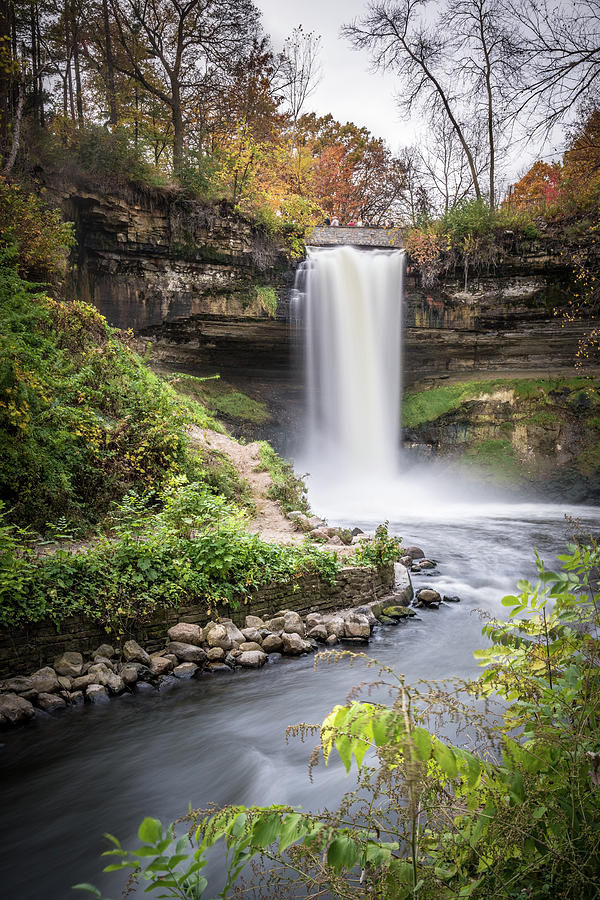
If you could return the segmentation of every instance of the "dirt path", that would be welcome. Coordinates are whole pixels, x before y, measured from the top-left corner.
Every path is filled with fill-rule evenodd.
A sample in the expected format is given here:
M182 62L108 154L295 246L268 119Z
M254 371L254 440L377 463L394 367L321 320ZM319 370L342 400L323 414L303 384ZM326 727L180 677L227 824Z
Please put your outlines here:
M247 482L252 492L256 511L254 516L248 524L248 531L258 535L267 542L285 544L302 544L305 535L295 529L292 522L285 515L278 501L268 498L267 493L273 482L269 472L256 470L260 467L259 447L257 442L243 445L226 435L196 426L191 426L190 433L191 443L201 448L218 451L227 455L236 468L241 478ZM332 545L328 544L321 545L343 556L355 549L347 546Z

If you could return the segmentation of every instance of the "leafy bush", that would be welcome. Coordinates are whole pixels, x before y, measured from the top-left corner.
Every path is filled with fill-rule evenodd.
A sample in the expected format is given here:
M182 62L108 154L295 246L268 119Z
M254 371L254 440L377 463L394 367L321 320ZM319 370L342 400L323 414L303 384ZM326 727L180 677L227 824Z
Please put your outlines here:
M176 606L185 599L186 603L203 603L210 614L222 605L234 607L253 590L264 584L290 582L307 572L317 572L332 582L339 567L335 553L322 552L313 547L284 547L266 542L246 531L244 515L224 497L213 494L209 485L177 478L160 493L141 498L138 494L130 494L112 511L112 531L84 551L74 552L61 548L43 557L35 553L25 533L0 521L0 625L10 627L47 618L57 623L76 612L99 621L118 635L161 608Z
M379 567L386 566L399 560L403 553L401 539L390 535L388 529L389 521L377 526L374 539L370 541L361 543L350 560L356 565L371 565Z
M518 582L518 593L501 601L510 611L510 621L492 620L483 627L491 644L477 654L487 671L472 684L406 686L403 677L363 656L366 665L378 668L377 687L387 687L394 698L391 706L355 700L335 707L320 726L320 749L326 764L335 751L349 773L355 759L359 786L345 797L338 812L306 813L287 806L229 807L216 813L190 812L184 821L193 844L177 841L173 824L165 830L157 819L145 819L137 833L144 846L129 852L112 836L110 871L125 869L135 881L162 888L164 897L204 897L208 882L201 874L211 848L221 839L227 847L227 884L221 896L228 896L246 865L253 860L253 888L261 884L260 859L268 864L261 871L271 896L305 896L314 892L338 898L365 897L381 900L476 898L558 897L584 900L600 895L600 749L597 741L600 712L600 654L597 570L600 558L597 546L570 545L560 573L547 571L538 557L538 583ZM471 749L451 744L439 736L439 722L446 715L476 742ZM465 690L489 705L481 713L465 699ZM102 897L93 886L78 886ZM365 762L370 748L375 754L373 761ZM500 701L495 709L488 707L494 697ZM324 658L340 658L330 650Z
M178 395L146 367L140 358L121 340L94 308L80 303L63 303L50 299L19 277L7 253L0 257L0 453L4 462L0 472L0 497L10 509L13 521L41 528L63 515L84 527L97 520L114 500L135 484L143 490L159 489L174 472L199 473L202 461L190 454L185 430L188 423L214 424L204 409L193 401Z
M72 224L63 222L58 211L48 208L39 197L27 192L18 185L7 181L4 177L0 176L0 250L4 251L3 260L8 259L7 254L17 248L19 253L14 253L14 259L21 275L45 281L51 281L60 275L64 274L68 253L74 242Z

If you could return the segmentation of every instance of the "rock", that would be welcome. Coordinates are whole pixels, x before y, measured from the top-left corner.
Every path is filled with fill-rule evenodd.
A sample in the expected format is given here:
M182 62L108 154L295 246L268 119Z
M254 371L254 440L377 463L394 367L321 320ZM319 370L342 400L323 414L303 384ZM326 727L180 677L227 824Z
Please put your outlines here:
M267 660L267 664L273 664L279 662L282 658L282 654L277 652L268 655Z
M190 644L172 641L167 644L167 651L175 655L181 662L190 662L198 664L204 663L206 659L206 651L200 647Z
M309 539L320 542L326 542L329 540L329 536L326 530L321 528L314 528L309 534Z
M156 653L151 655L151 672L158 677L169 674L173 669L175 664L171 658ZM168 655L172 656L173 654Z
M383 614L380 616L380 620L381 624L386 625L396 625L398 620L389 617Z
M72 681L73 679L67 676L63 676L59 675L58 679L60 687L64 690L70 691L72 687Z
M237 661L242 652L241 650L237 649L233 649L227 656L234 660L237 664Z
M409 573L406 567L400 563L394 563L394 600L396 604L408 606L414 596L414 592Z
M435 568L437 564L434 561L424 558L417 563L416 566L419 570L423 570Z
M222 648L216 647L212 647L207 652L207 659L212 662L219 661L224 661L226 656L225 652Z
M96 650L92 652L92 658L100 657L110 659L116 655L115 649L111 645L105 644L101 644Z
M191 645L201 646L203 639L203 630L198 625L187 623L178 623L167 630L169 641Z
M115 663L112 662L112 660L106 657L99 656L95 656L92 665L100 663L104 664L106 667L112 671L115 671Z
M327 627L323 624L316 625L308 632L307 637L316 641L322 642L323 643L327 641L328 636Z
M256 668L260 668L267 660L267 654L260 649L253 649L251 650L243 650L243 651L238 659L238 663L243 667Z
M271 634L263 639L262 646L263 651L267 653L281 652L283 648L283 641L281 636L277 634Z
M359 614L366 617L371 627L377 624L377 619L373 611L370 606L366 605L358 606L354 611L354 613Z
M7 693L0 696L0 725L18 725L23 724L31 719L35 716L35 710L31 702L13 693Z
M284 617L284 624L283 631L286 633L293 633L297 634L301 637L304 637L305 633L305 628L301 616L295 612L288 612Z
M134 640L127 640L123 647L123 655L126 661L143 663L144 665L149 666L151 662L150 655Z
M358 536L365 533L364 532L363 530L357 527L356 527L351 530L351 534L353 537Z
M288 518L293 521L295 529L299 531L306 532L310 531L314 526L311 525L311 521L308 516L298 511L293 515L288 513Z
M136 666L132 664L122 664L119 668L119 673L125 685L132 685L136 683L138 679L138 672Z
M332 646L338 643L339 639L337 635L336 634L332 634L327 638L326 643L328 646Z
M427 588L422 588L417 591L416 596L417 600L424 605L429 606L432 604L439 604L441 601L441 595L436 590Z
M335 617L330 619L326 624L328 635L334 634L338 638L342 637L345 633L345 623L343 619L339 617Z
M316 613L309 613L305 619L305 626L307 629L311 629L318 625L323 624L323 618L322 614Z
M408 608L400 605L386 607L382 614L387 618L396 621L414 615L414 611L409 610Z
M59 676L64 676L77 677L81 675L84 661L82 655L77 652L67 651L55 659L53 663L53 668Z
M105 686L106 686L111 694L118 695L122 693L126 690L126 686L121 676L113 672L111 672L106 680Z
M33 688L33 683L31 677L17 676L3 682L0 689L3 692L20 694L30 692Z
M461 602L461 598L455 595L451 596L444 595L442 598L444 602L453 603L457 603Z
M255 628L243 628L242 632L246 641L251 641L258 644L262 644L262 639L260 631Z
M364 533L361 533L352 538L352 545L357 545L362 543L369 542L373 539L371 536Z
M248 641L241 644L239 649L242 653L249 652L262 652L263 650L262 645L255 642Z
M156 676L154 675L149 667L139 662L132 662L131 664L135 669L137 673L138 681L142 681L151 683L156 680Z
M250 629L258 629L263 628L265 624L263 619L257 616L251 615L247 615L245 619L245 628Z
M338 546L343 546L344 542L339 535L335 535L331 537L330 537L328 541L328 544Z
M55 694L41 692L43 693L38 694L37 700L37 704L39 708L45 711L51 711L60 708L65 708L66 706L65 700Z
M411 546L402 548L404 556L409 556L413 560L423 559L425 556L424 551L420 548L415 546Z
M157 690L153 684L147 682L143 682L139 681L136 686L136 693L141 694L148 693L153 693Z
M99 662L91 666L88 672L88 676L92 679L92 683L97 683L106 686L111 676L115 676L112 670L107 667L105 663Z
M265 622L265 628L272 632L278 632L283 630L284 626L284 616L277 616L270 619Z
M229 650L232 646L233 642L224 625L215 623L212 628L211 627L207 634L205 628L205 641L208 643L209 647L218 647L224 650Z
M411 568L411 567L413 563L412 557L408 555L404 555L399 560L401 564L407 568Z
M305 641L295 632L284 632L282 635L283 649L283 653L287 655L299 655L303 653L308 652L312 649L309 644Z
M222 622L232 643L236 642L241 645L245 640L244 636L238 627L230 620L227 620Z
M232 654L227 654L225 657L224 662L226 665L232 668L236 665L237 660L236 659Z
M60 688L57 675L53 668L49 667L45 667L36 671L31 677L32 689L40 693L52 693L57 692Z
M231 673L231 668L227 664L219 662L214 662L209 664L209 672L215 674L227 674Z
M20 696L24 699L34 704L37 697L37 691L33 690L29 690L31 691L26 691L21 693Z
M94 676L88 673L72 680L71 686L71 690L76 691L81 690L87 688L90 684L94 683Z
M90 702L96 704L107 702L109 698L106 688L102 685L95 683L91 683L86 689L86 699Z
M173 675L178 678L183 679L187 679L192 677L198 669L198 667L195 663L191 662L185 662L173 668Z
M337 527L328 527L326 530L330 538L332 538L336 536L339 537L340 541L343 545L352 545L353 534L350 530ZM335 543L332 540L331 543Z
M79 691L70 692L69 697L69 701L73 706L77 706L82 705L85 701L84 695L83 691L79 690Z
M344 636L347 638L359 638L364 640L368 640L371 634L371 630L369 622L366 616L354 613L347 617L345 624L345 632Z
M326 526L326 522L322 519L317 516L312 516L308 519L311 529L318 529Z

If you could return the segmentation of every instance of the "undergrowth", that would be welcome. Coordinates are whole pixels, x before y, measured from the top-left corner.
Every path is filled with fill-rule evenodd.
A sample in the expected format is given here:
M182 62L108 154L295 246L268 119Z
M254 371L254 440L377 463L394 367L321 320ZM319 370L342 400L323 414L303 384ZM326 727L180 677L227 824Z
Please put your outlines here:
M303 480L295 474L293 466L279 455L267 442L261 441L259 445L260 470L269 472L273 482L268 491L269 497L280 502L282 508L285 512L298 511L308 514L310 509L307 497L307 489Z

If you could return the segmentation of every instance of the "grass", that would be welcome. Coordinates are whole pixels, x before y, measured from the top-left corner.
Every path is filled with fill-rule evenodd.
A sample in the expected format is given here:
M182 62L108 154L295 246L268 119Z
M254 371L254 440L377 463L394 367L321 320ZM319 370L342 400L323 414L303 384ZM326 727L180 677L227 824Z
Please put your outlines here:
M271 499L278 500L285 512L298 511L308 514L310 510L306 494L306 486L302 479L295 475L292 465L277 454L275 450L266 442L260 441L259 446L260 470L269 472L274 483L269 487L268 495Z
M218 375L207 378L200 378L187 374L176 374L169 375L169 380L176 391L184 395L191 397L204 405L213 415L235 423L248 423L258 425L266 424L272 418L264 402L251 397L220 378Z
M403 425L407 428L414 428L420 425L433 422L445 415L458 409L466 403L474 401L487 394L502 390L513 390L515 399L524 401L540 399L544 403L551 392L563 391L571 395L585 391L585 396L589 398L590 392L597 395L599 388L598 380L581 377L559 377L555 378L517 379L500 378L491 380L473 380L453 383L416 392L407 392L403 404Z

